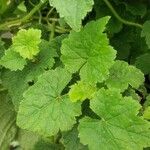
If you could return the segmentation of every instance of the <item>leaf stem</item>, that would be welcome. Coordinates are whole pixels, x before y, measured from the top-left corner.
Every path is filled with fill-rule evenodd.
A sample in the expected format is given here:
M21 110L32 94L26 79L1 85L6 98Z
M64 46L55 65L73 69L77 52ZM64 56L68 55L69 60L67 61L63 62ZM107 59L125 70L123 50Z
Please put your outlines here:
M111 3L110 4L109 0L103 0L108 7L116 18L121 22L124 24L131 26L133 26L141 28L143 27L141 24L128 21L120 17L119 15L113 7Z
M13 26L19 25L23 23L28 21L36 11L37 11L48 1L46 0L42 1L44 2L39 1L41 2L35 6L27 15L22 18L21 18L7 22L0 24L0 30L5 30L3 29L9 28Z

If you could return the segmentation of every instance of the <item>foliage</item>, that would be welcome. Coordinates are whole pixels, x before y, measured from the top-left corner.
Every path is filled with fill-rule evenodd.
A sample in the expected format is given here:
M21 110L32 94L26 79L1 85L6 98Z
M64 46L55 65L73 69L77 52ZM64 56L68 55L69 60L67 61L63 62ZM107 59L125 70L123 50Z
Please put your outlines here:
M6 1L0 0L0 119L0 149L3 150L9 149L22 150L96 150L100 149L107 150L140 150L150 147L150 50L150 2L145 0L130 1L120 0L117 1L109 0L18 0Z

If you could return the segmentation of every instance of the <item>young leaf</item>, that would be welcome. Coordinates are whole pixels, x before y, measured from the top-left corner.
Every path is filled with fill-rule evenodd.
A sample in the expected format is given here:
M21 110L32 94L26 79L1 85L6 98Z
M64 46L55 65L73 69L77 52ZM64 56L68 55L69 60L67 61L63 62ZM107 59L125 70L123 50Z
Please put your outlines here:
M19 54L20 53L15 52L11 49L8 49L5 53L5 54L0 60L0 65L4 66L6 68L10 69L11 71L22 70L26 64L27 64L25 59L22 58Z
M79 136L81 141L85 146L87 143L90 150L95 150L100 147L101 149L106 150L127 150L131 149L132 150L136 149L137 150L142 150L144 146L145 147L149 146L150 144L149 139L150 141L150 123L145 120L139 116L137 116L138 112L141 107L137 102L130 97L122 97L122 96L117 89L100 89L95 96L90 102L90 106L93 111L102 118L100 120L87 117L84 118L80 120L79 129Z
M146 21L143 26L142 32L141 33L141 37L145 37L146 41L147 44L150 49L150 21Z
M142 72L138 69L133 66L129 66L128 63L127 63L123 61L118 61L120 60L116 61L110 70L110 74L108 79L106 81L107 86L110 88L117 88L121 90L122 91L123 91L128 88L129 84L130 85L134 88L138 88L144 81L144 76Z
M94 1L92 0L62 0L64 1L60 0L49 0L51 6L55 7L59 13L60 15L60 17L64 17L66 21L71 27L73 30L78 31L79 31L81 27L81 22L83 18L84 20L84 18L88 12L92 10L92 5L93 7Z
M44 136L51 136L57 134L59 130L65 131L71 129L73 125L77 121L75 117L81 114L80 110L81 104L79 103L72 103L67 95L61 95L62 92L65 87L69 82L71 78L71 76L66 70L59 68L55 70L50 70L41 75L36 83L31 87L24 93L24 98L20 105L18 114L17 119L17 123L21 128L36 132Z
M40 49L39 50L39 45L41 41L41 31L37 29L36 29L31 28L27 30L23 29L19 30L19 31L16 36L13 37L12 42L13 40L13 44L12 46L13 50L19 53L20 53L21 56L26 59L26 58L30 59L34 59L32 58L39 53Z
M69 37L64 40L63 39L61 50L62 55L61 59L65 66L67 70L73 73L79 71L80 71L80 74L82 81L88 82L94 84L92 83L100 82L104 81L107 77L109 73L109 70L113 63L116 55L116 51L109 45L109 42L107 37L105 33L103 33L105 29L105 25L106 25L109 19L109 17L105 17L95 21L93 21L88 24L79 32L71 32L69 36Z
M79 81L79 82L71 86L71 88L69 92L69 96L71 101L74 102L78 101L79 100L83 101L88 98L91 99L89 98L93 98L92 97L96 91L96 87L85 83L81 81Z

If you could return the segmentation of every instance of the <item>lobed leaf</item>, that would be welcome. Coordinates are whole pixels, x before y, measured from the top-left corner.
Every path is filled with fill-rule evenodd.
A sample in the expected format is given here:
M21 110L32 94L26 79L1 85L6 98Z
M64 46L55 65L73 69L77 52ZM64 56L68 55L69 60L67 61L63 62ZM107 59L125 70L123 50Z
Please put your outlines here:
M39 45L41 41L41 31L37 29L29 28L31 29L25 30L27 29L23 29L19 30L19 31L16 36L14 36L12 40L13 44L12 47L14 51L19 53L20 55L21 56L26 59L26 58L31 59L35 58L33 57L35 56L39 53L40 49L39 50Z
M70 25L73 30L78 31L79 31L81 27L81 22L83 18L84 20L84 18L88 12L92 10L92 5L93 7L94 1L92 0L62 0L64 1L60 0L49 0L51 6L55 7L59 13L60 15L60 17L64 17L64 18L69 25Z
M55 69L57 70L50 70L41 75L36 83L31 87L24 93L24 98L21 102L18 113L17 118L17 122L18 126L24 129L25 129L36 132L44 136L51 136L56 134L60 131L58 130L65 131L66 131L72 128L73 124L77 123L76 122L76 118L75 117L80 115L81 114L80 109L80 103L75 104L70 101L68 95L61 95L62 92L65 87L69 82L71 78L71 76L66 70L59 68Z
M129 85L132 86L132 87L137 89L142 83L143 85L144 80L144 76L142 72L138 69L133 66L127 65L129 64L123 61L118 61L120 60L116 61L110 70L110 74L108 79L106 81L106 85L110 88L117 88L121 90L122 91L123 91L128 88Z
M145 120L141 117L137 115L140 108L141 108L140 104L139 104L130 97L122 97L122 96L117 89L100 89L95 96L90 102L90 108L102 119L94 119L87 117L84 118L80 120L79 129L79 136L81 141L84 145L88 145L89 149L91 150L95 150L98 148L100 148L104 150L110 150L108 149L115 150L127 150L131 149L142 150L144 146L145 147L149 146L150 132L149 127L150 129L150 123Z
M103 33L105 29L105 25L106 25L109 19L109 17L105 17L96 21L93 21L88 24L79 32L72 32L68 35L70 36L64 40L63 39L61 50L62 55L61 59L65 66L67 70L71 72L72 73L79 71L80 76L82 81L92 84L98 82L103 82L107 77L108 76L110 67L113 65L116 54L116 52L109 44L108 38L107 37L105 33Z

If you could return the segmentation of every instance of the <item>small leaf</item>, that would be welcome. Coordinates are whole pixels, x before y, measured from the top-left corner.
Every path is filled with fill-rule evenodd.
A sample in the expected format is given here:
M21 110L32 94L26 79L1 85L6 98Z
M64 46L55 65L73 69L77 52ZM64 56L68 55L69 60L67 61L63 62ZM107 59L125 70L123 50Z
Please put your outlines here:
M92 98L92 97L94 94L96 90L96 87L85 83L81 81L79 81L79 82L71 86L71 88L69 92L69 96L71 101L74 102L79 101L77 100L83 101L88 98L88 99Z
M20 53L21 56L26 59L26 58L30 59L34 59L32 58L39 53L40 49L39 50L39 45L41 41L41 31L37 29L36 29L31 28L27 30L23 29L19 30L19 31L15 37L13 37L12 42L13 40L13 44L12 46L13 50L19 53Z
M5 53L5 55L1 58L0 63L0 65L4 66L6 68L10 69L11 71L22 70L23 70L24 66L27 64L25 59L20 56L19 53L15 52L10 48L11 49L8 49Z
M142 72L138 69L133 66L127 65L129 64L123 61L119 61L119 60L115 62L115 63L110 70L110 74L109 77L106 81L106 83L109 88L117 88L121 90L122 91L123 91L128 88L129 85L133 86L132 87L137 89L144 81L144 76Z
M61 140L65 147L65 150L88 150L88 147L81 144L80 141L79 137L78 136L78 131L76 127L77 126L73 127L70 131L64 132L62 134L62 140Z

